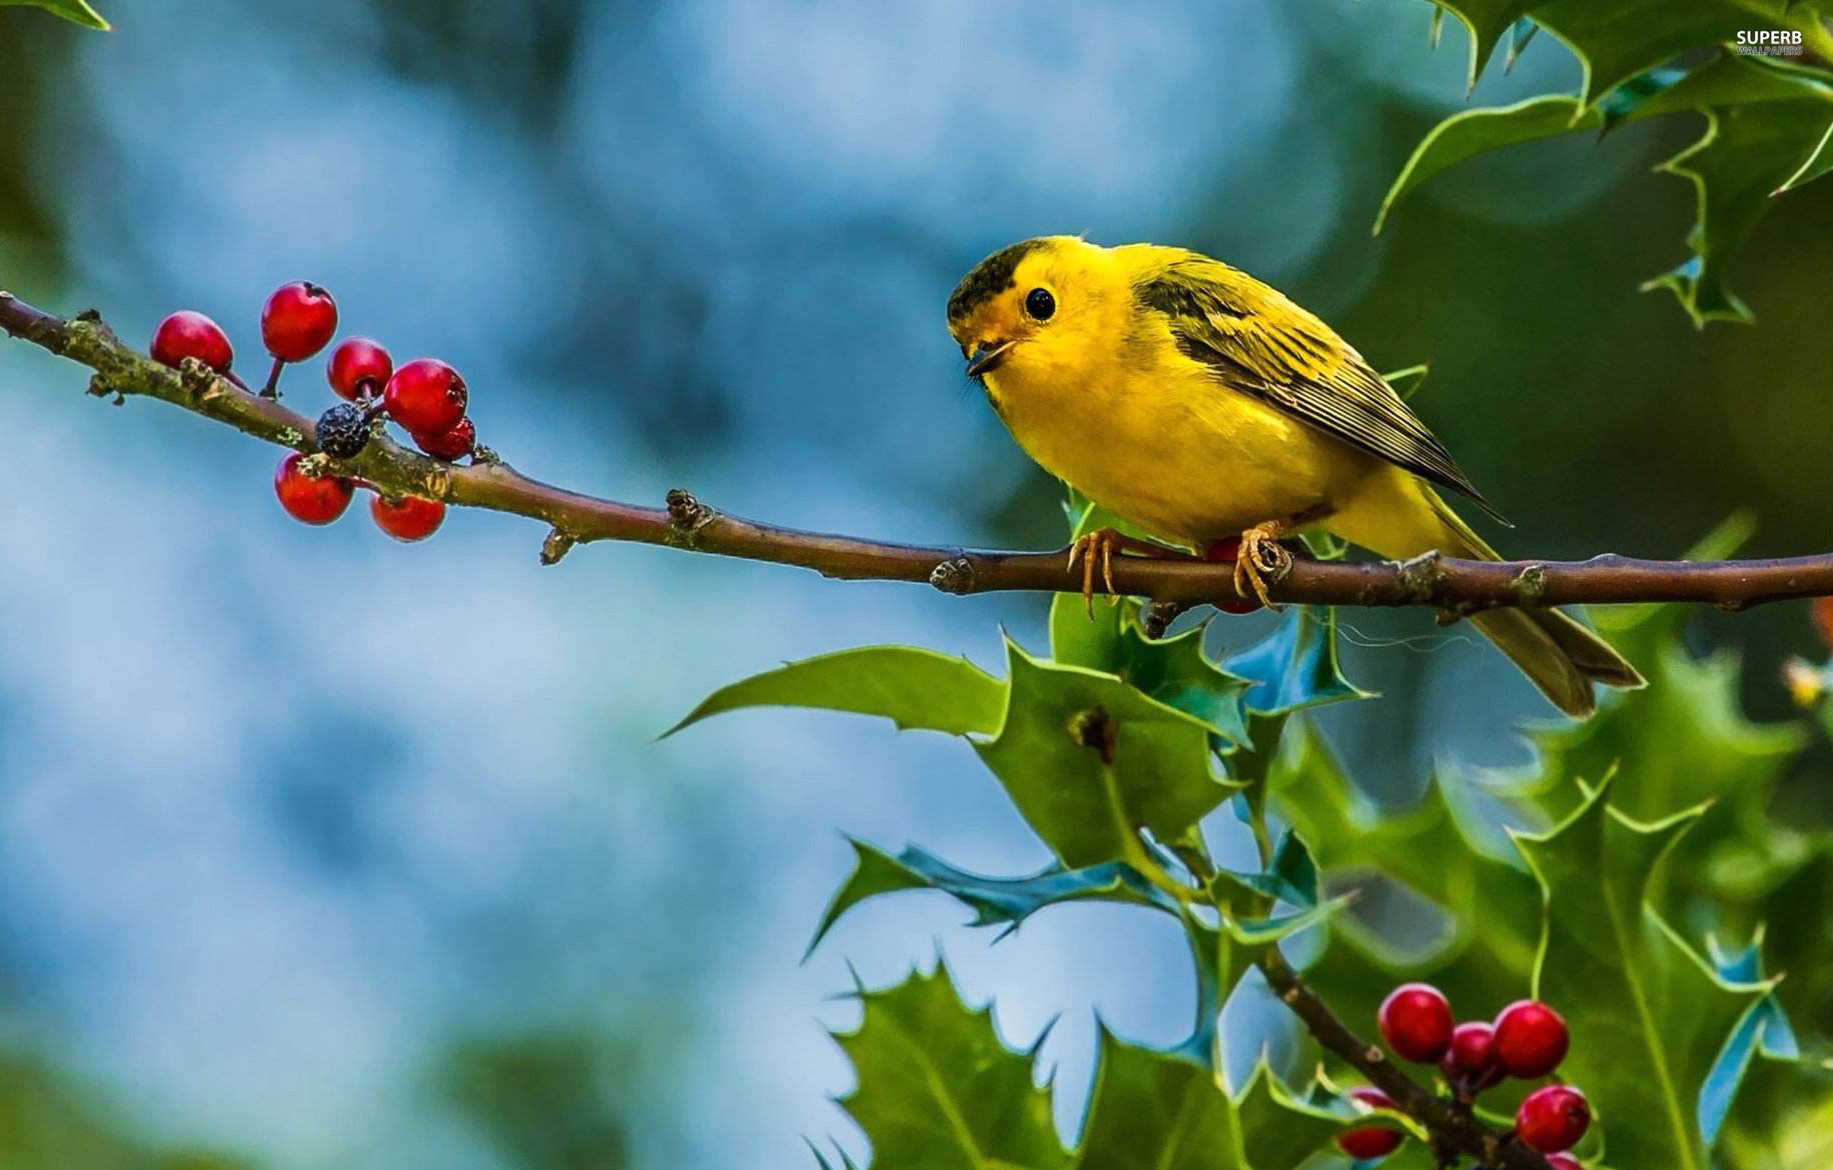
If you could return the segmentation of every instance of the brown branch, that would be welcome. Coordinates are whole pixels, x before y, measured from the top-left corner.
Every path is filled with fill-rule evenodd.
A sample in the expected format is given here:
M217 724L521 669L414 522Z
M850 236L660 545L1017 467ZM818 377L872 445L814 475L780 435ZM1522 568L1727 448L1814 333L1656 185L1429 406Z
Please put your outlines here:
M542 558L551 564L576 544L607 540L647 543L815 569L828 577L926 582L950 594L1074 588L1063 552L1009 552L886 543L779 527L734 517L711 509L684 491L670 492L666 508L649 508L602 499L538 482L493 459L462 467L426 458L379 434L359 457L330 464L331 471L363 478L392 494L412 494L539 519L550 527ZM1408 562L1341 563L1299 559L1269 586L1272 598L1284 602L1372 606L1432 606L1454 616L1496 606L1536 606L1587 603L1696 602L1737 609L1762 602L1833 595L1833 555L1722 562L1653 561L1606 555L1579 562L1476 562L1428 555ZM0 329L93 369L92 393L155 398L219 421L255 437L305 452L314 452L313 421L213 374L193 361L175 372L119 341L93 311L65 320L0 291ZM1112 562L1116 592L1173 603L1238 602L1229 564L1122 556Z
M1420 1123L1433 1136L1435 1147L1475 1157L1479 1166L1507 1170L1551 1170L1546 1158L1516 1140L1511 1133L1493 1129L1475 1117L1470 1110L1423 1087L1388 1060L1381 1048L1362 1041L1294 972L1275 943L1258 962L1270 988L1299 1019L1318 1042L1364 1074L1373 1085L1388 1095L1401 1111Z

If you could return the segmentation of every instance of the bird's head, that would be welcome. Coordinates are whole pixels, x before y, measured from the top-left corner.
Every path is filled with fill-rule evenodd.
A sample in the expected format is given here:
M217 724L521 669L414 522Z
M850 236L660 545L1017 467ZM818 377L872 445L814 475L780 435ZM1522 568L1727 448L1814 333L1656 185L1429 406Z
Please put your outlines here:
M1077 237L1055 236L1026 240L993 253L973 268L957 286L948 301L948 326L967 360L967 375L982 379L999 369L1001 384L1021 383L1027 375L1043 377L1085 369L1091 356L1117 345L1115 311L1124 313L1130 286L1110 251Z

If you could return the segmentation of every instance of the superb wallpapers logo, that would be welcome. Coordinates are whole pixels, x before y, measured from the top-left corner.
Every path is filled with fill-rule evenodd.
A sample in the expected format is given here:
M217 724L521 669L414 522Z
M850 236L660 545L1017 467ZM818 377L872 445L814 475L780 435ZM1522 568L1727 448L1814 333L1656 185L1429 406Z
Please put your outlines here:
M1742 55L1759 55L1781 57L1799 57L1804 53L1803 34L1799 29L1757 29L1737 31L1735 42L1736 52Z

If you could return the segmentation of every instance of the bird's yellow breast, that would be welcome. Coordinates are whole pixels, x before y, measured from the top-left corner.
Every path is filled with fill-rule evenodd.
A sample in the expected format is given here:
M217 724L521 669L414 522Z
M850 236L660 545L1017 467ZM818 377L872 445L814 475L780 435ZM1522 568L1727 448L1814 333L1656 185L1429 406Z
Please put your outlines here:
M988 397L1022 448L1038 463L1109 510L1160 537L1198 546L1234 535L1260 522L1330 511L1375 468L1372 458L1218 381L1213 370L1182 354L1163 325L1137 316L1105 334L1113 341L1105 348L1090 346L997 370L986 377Z

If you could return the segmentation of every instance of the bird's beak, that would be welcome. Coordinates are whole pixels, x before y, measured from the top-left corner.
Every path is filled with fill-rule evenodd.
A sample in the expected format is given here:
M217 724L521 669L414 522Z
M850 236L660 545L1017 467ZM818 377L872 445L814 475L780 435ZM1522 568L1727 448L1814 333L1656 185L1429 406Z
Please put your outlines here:
M1006 354L1017 342L1011 340L997 343L981 342L969 357L965 374L970 378L980 377L998 366Z

